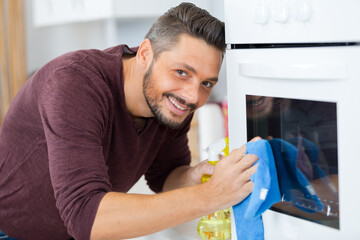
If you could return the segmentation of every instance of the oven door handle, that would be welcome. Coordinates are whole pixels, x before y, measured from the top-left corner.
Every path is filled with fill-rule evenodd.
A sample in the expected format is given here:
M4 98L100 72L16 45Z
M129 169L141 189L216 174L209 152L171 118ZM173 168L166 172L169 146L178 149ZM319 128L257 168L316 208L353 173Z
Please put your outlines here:
M239 64L239 75L252 78L292 79L321 80L338 80L347 78L347 74L346 65L341 63L335 63L313 64L309 63L299 64L282 64L284 65L273 63L253 63L245 62Z

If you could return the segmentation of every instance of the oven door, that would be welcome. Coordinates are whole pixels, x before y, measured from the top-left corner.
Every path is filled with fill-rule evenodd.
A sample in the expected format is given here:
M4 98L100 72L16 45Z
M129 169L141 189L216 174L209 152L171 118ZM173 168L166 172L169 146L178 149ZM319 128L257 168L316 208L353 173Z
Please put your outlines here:
M358 156L360 128L359 124L360 114L360 46L345 46L339 47L276 48L248 49L227 49L227 67L230 149L239 147L254 136L260 136L271 141L278 141L293 146L297 151L296 166L301 175L311 186L310 192L314 193L315 199L310 198L296 188L291 189L287 192L281 188L282 200L263 214L266 239L355 239L360 237L359 217L360 211L358 205L360 197L360 160ZM278 174L288 170L280 166L275 158ZM274 151L282 152L284 147L272 145ZM235 223L232 219L233 239L236 239ZM286 174L291 175L296 173L290 171Z

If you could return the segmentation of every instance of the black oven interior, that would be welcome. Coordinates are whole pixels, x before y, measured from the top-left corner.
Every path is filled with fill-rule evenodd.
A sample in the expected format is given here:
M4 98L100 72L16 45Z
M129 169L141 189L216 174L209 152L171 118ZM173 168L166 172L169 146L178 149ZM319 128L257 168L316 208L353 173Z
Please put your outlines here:
M304 219L331 227L339 229L339 211L337 133L337 124L336 103L332 102L314 101L251 95L246 95L247 135L248 141L257 135L268 140L272 148L277 169L280 190L282 197L282 201L273 205L272 210Z

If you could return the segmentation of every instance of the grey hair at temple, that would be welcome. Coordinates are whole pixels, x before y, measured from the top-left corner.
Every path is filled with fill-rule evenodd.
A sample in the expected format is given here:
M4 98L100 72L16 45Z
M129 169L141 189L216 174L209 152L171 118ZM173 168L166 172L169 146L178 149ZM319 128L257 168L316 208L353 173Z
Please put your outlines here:
M208 44L218 49L224 54L226 48L225 37L225 28L224 23L211 15L205 10L198 7L191 3L181 3L181 4L168 10L165 14L159 17L154 23L145 37L150 40L153 48L155 60L163 51L170 50L177 42L180 35L183 34L187 34L205 41Z

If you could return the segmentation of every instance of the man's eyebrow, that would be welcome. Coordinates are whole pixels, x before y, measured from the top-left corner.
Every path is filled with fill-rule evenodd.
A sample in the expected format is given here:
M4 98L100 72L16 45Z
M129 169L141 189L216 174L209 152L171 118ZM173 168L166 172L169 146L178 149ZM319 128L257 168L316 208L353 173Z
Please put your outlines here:
M189 65L184 63L185 64L181 64L183 67L192 72L195 74L197 73L195 69ZM216 82L214 83L218 82L218 78L217 77L214 77L206 79L209 81Z
M209 78L206 80L211 81L213 82L216 83L218 82L218 78L216 77L212 78Z
M197 73L195 69L189 65L184 63L180 65L184 66L183 67L192 72L195 74Z

